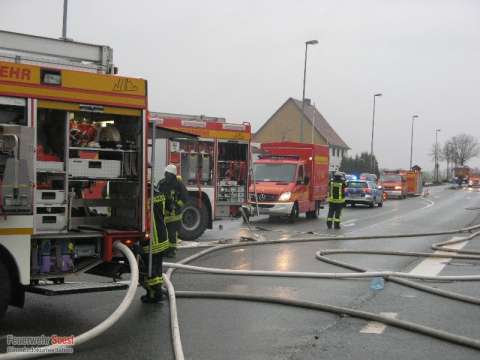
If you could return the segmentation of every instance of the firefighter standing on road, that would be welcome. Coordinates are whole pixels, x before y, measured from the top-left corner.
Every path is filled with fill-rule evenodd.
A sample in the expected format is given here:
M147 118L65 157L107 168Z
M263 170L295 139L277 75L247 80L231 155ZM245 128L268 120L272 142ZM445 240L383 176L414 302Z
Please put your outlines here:
M168 236L169 244L169 248L165 255L168 257L175 257L176 253L178 231L180 230L182 215L182 209L188 201L188 193L180 177L177 177L177 169L175 165L169 164L165 169L165 177L158 183L156 191L165 197L165 218L164 218Z
M330 181L328 186L329 188L328 196L329 208L327 220L327 227L331 230L333 224L335 229L340 229L341 215L342 210L345 204L345 189L346 185L344 180L343 173L338 171L334 173L334 178Z
M162 275L163 271L163 257L165 252L169 250L169 244L166 225L165 224L164 217L166 202L165 196L155 191L153 202L153 219L152 223L153 229L153 237L151 246L152 254L151 277L148 276L150 244L147 238L144 242L140 253L141 255L142 265L141 269L143 274L141 281L142 286L146 289L147 293L141 297L142 302L147 303L158 303L162 301L163 297L162 291L163 279Z

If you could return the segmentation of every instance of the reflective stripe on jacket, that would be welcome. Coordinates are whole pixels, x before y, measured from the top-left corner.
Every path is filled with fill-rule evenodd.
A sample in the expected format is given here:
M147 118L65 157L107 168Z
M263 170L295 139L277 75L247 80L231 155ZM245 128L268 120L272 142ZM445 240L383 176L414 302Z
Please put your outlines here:
M328 201L330 203L345 203L345 183L342 181L331 180L329 184L329 188Z
M165 204L166 200L164 195L160 194L155 196L153 200L154 205L154 217L152 223L154 236L152 240L152 254L156 254L161 253L169 249L168 235L165 224L165 219L164 215L165 211ZM150 249L150 246L147 242L147 245L142 247L145 253L149 253Z

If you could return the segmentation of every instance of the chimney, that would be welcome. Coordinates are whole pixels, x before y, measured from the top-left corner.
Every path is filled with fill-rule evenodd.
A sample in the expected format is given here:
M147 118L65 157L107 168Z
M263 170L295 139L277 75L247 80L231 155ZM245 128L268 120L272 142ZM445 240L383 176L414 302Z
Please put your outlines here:
M311 104L311 99L307 98L305 98L304 101L304 105L306 106L310 106Z

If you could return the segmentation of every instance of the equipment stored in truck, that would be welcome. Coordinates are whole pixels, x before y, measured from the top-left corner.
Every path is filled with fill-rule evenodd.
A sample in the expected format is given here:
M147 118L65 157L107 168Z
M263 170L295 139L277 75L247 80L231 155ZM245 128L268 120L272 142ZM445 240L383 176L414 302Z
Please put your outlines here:
M247 216L254 216L260 214L275 216L287 216L292 223L301 213L305 213L308 218L316 218L322 205L326 200L328 194L329 168L329 151L328 146L290 142L277 142L275 143L265 143L261 145L261 149L266 152L254 164L252 182L249 188L249 201L244 210Z

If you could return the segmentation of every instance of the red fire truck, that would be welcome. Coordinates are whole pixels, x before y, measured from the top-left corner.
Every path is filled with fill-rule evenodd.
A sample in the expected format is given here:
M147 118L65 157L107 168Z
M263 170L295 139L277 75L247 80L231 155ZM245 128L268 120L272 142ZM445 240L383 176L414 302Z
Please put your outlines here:
M251 126L247 121L240 124L228 123L223 118L159 113L150 112L150 121L156 122L160 127L199 136L197 140L178 140L174 141L166 139L157 140L155 157L157 173L155 179L163 178L163 165L170 163L177 165L178 172L186 186L192 201L184 209L181 229L178 235L185 240L192 240L200 237L207 228L211 229L213 220L223 218L238 216L240 208L246 200L249 177Z
M329 175L328 171L329 155L328 146L288 142L278 142L276 143L265 143L260 146L265 152L254 164L254 180L249 189L250 196L249 204L244 206L246 217L261 214L273 216L288 216L291 222L295 221L301 213L305 213L307 218L317 218L319 210L327 198Z

